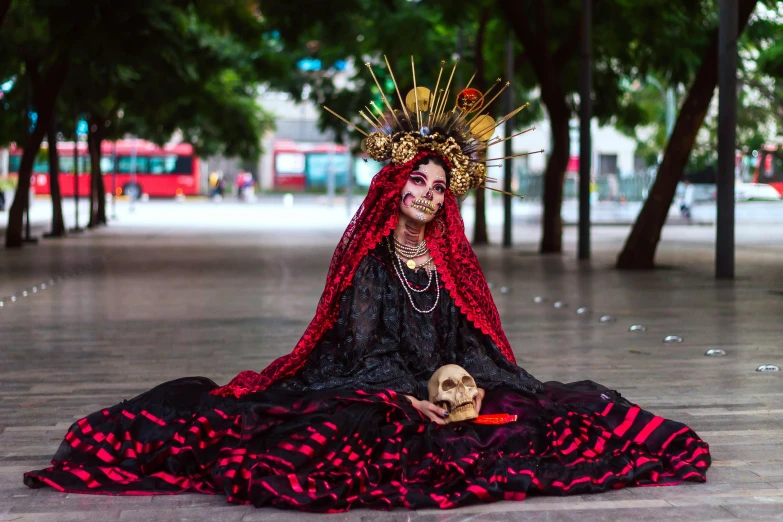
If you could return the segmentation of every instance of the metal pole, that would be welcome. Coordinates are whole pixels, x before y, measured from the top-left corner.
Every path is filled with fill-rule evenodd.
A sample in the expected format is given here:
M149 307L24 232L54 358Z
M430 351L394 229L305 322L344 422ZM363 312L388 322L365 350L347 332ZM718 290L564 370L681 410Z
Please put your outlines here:
M504 218L503 231L503 239L502 243L504 248L510 248L512 245L512 197L508 194L503 194L503 201ZM509 82L512 80L514 73L514 52L513 45L514 41L510 33L506 42L506 76ZM513 159L506 159L504 162L504 190L509 193L512 189ZM513 111L513 90L508 88L504 94L504 113L510 113ZM504 151L503 156L508 156L512 155L512 140L506 140L504 143ZM513 129L510 121L506 121L504 125L505 137L511 136Z
M584 260L590 259L590 186L591 156L591 133L590 126L592 110L591 103L592 72L591 59L591 36L592 0L582 0L583 7L580 76L579 82L580 96L580 151L579 174L579 229L578 258Z
M135 200L140 191L136 182L137 145L135 135L132 140L130 174L130 185L129 194L130 198L129 207L129 212L133 213L135 210Z
M117 173L118 165L117 151L116 140L112 143L112 200L111 198L112 206L112 213L111 218L115 220L117 219L116 209L116 205L117 193L116 194L117 186L116 177Z
M734 200L737 102L736 83L737 55L737 34L738 4L737 0L720 0L719 21L719 91L717 199L716 267L716 277L733 279L735 274L735 239L734 235L735 215Z
M79 226L79 192L78 177L79 173L78 164L78 146L79 134L78 135L79 120L78 113L75 120L74 137L74 141L73 160L74 164L73 171L74 199L75 213L75 222L74 227L70 230L73 232L81 232L82 230Z

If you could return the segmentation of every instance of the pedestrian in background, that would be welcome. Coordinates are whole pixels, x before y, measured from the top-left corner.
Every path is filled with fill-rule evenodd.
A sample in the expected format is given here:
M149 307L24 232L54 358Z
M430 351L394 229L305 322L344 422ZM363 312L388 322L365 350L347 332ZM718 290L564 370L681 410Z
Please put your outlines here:
M685 189L682 198L680 208L682 218L683 217L689 219L692 217L691 213L694 200L694 187L690 181L686 180L685 183Z

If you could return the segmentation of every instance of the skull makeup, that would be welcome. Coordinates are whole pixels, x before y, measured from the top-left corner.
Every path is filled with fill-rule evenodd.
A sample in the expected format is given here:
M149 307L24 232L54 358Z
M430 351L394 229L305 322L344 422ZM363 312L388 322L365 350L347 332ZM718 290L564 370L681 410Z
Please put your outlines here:
M432 376L428 384L429 401L449 411L449 416L445 419L446 423L456 422L474 419L478 417L475 407L475 400L478 395L478 388L473 378L461 366L451 364L440 367Z

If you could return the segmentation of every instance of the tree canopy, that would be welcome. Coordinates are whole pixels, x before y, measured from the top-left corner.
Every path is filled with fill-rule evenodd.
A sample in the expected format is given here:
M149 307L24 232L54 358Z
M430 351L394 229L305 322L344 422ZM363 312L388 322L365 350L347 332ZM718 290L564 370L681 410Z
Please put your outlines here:
M58 116L67 133L76 114L87 116L97 140L129 134L160 143L168 141L176 131L202 155L222 153L254 160L260 152L261 135L273 126L273 119L258 106L256 98L259 83L282 71L275 52L262 37L263 27L258 12L248 2L230 1L217 4L197 2L162 2L150 0L121 4L108 0L91 0L74 4L65 0L20 0L10 4L0 36L0 48L16 50L0 54L0 83L10 87L3 92L0 145L14 141L23 145L27 159L22 159L17 196L9 214L6 245L21 246L21 223L33 159L52 119Z
M382 54L388 55L405 92L411 87L409 55L416 55L418 76L432 82L441 60L459 54L463 81L474 70L479 70L476 87L485 88L504 73L504 46L510 31L514 35L516 55L513 88L517 99L534 95L532 110L516 121L521 126L545 109L552 128L552 147L547 151L548 163L545 174L544 217L541 251L558 252L562 250L560 211L563 194L563 180L570 153L569 122L578 111L578 53L581 31L582 1L551 2L543 0L504 0L411 2L396 0L381 2L351 0L325 12L301 16L292 2L263 2L263 15L268 26L285 28L279 32L281 47L293 62L304 59L319 59L323 68L316 73L302 72L290 78L291 93L300 97L305 84L308 96L346 115L354 115L379 93L361 64L371 62L384 89L388 78ZM630 128L650 121L641 99L629 95L624 86L630 81L654 74L676 84L692 79L710 35L708 29L716 19L714 0L690 0L674 3L661 0L596 0L593 16L594 112L602 123L617 122ZM354 65L354 74L346 83L333 69L343 59ZM340 121L325 115L321 123L344 135L347 131Z
M381 94L399 103L383 56L388 56L403 94L411 88L410 55L416 56L418 83L433 86L442 60L461 58L454 85L461 86L476 72L472 85L483 90L504 74L506 38L512 37L515 56L512 89L517 101L531 100L532 106L515 119L518 127L547 115L552 133L544 180L544 216L540 251L562 252L561 207L564 177L571 149L569 124L579 110L578 79L583 3L579 0L427 0L347 0L329 3L329 9L313 9L311 1L279 0L206 2L141 0L123 5L109 0L87 0L76 5L66 0L19 0L0 2L0 48L15 51L0 53L0 84L4 85L0 109L0 144L15 141L37 149L35 127L57 113L66 133L75 113L89 115L99 139L131 134L161 143L178 133L202 154L216 153L253 158L260 152L260 137L273 124L271 117L255 103L259 88L288 92L294 99L323 104L364 126L358 114L372 99L380 106ZM717 26L718 0L593 0L593 107L596 118L633 134L644 125L652 132L640 145L640 154L658 159L667 143L663 127L662 92L674 88L683 100L704 71ZM741 38L740 144L757 147L779 127L783 59L781 1L761 0L763 7ZM677 155L694 162L707 161L714 150L711 118L695 140L676 138L687 145ZM324 111L319 122L358 149L359 135ZM476 241L481 242L483 208L478 207ZM9 237L21 230L21 221L10 216ZM379 81L380 90L366 71L365 62L370 63ZM670 176L680 176L680 160L672 163ZM29 105L38 121L27 122ZM752 11L757 1L741 0ZM649 205L666 206L665 197ZM711 95L709 80L700 86Z

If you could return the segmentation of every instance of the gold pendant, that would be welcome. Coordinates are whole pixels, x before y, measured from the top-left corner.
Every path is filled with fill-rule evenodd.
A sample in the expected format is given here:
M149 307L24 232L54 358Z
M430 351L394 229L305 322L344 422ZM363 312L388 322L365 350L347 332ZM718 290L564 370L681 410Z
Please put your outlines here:
M408 267L408 268L412 270L416 268L416 263L412 260L408 260L406 263Z

